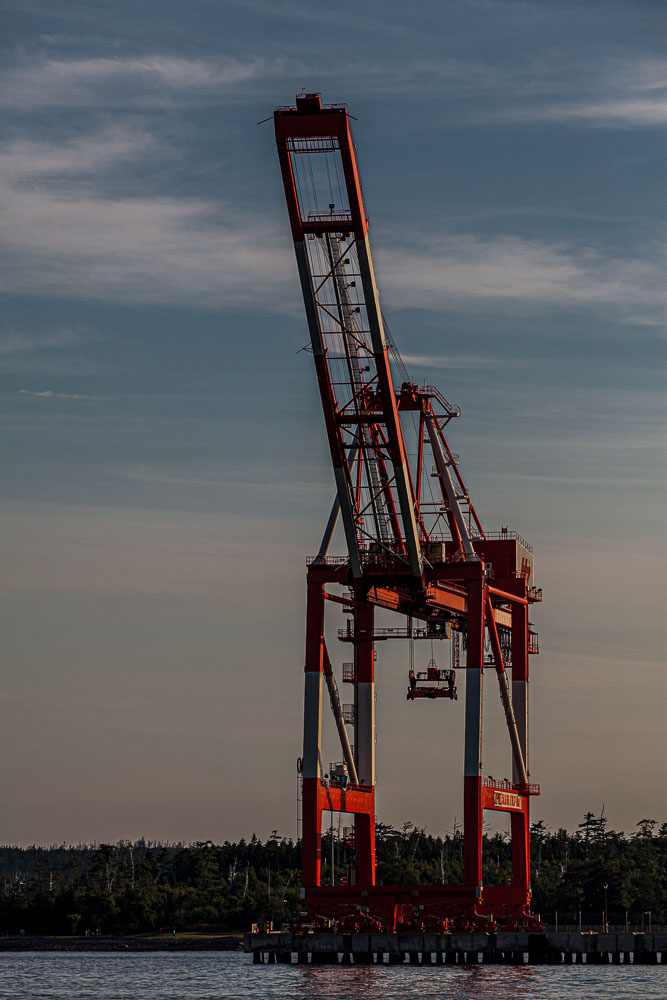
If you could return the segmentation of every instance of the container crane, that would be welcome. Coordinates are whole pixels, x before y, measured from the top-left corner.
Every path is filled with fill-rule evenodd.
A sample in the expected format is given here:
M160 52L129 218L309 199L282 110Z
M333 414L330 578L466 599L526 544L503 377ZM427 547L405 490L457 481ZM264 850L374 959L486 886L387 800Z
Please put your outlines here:
M341 929L355 929L540 927L530 910L529 803L540 787L528 781L528 692L529 652L537 652L537 637L528 620L528 608L543 596L533 583L533 553L526 541L506 528L494 533L484 531L444 432L460 412L434 386L413 384L401 363L382 316L369 239L369 227L346 105L322 105L320 94L303 93L292 106L274 110L276 142L337 493L317 556L308 561L302 783L303 907L311 926L336 920ZM387 886L375 884L375 645L383 640L450 639L451 669L440 669L433 658L425 672L409 671L408 700L456 699L456 670L465 674L464 818L464 883L458 886ZM513 777L500 781L482 776L482 698L485 667L495 669L512 753ZM344 885L322 885L322 812L353 813L355 859ZM482 879L482 822L484 810L507 811L511 817L512 885L484 886ZM343 681L353 684L354 702L347 713L341 702L325 636L325 608L331 602L349 613L348 627L337 636L352 647L352 662L343 666ZM324 771L322 763L322 684L326 684L344 761ZM341 557L328 555L337 519L341 519L348 553ZM377 628L375 608L403 617L404 627ZM405 434L412 428L414 458L411 464ZM348 739L347 724L354 725L354 744ZM394 385L392 362L402 381Z

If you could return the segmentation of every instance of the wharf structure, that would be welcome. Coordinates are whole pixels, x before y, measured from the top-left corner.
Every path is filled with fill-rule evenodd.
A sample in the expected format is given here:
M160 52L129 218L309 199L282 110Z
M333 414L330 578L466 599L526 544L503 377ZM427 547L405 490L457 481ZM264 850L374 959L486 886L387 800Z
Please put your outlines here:
M283 932L246 934L244 944L245 951L252 953L254 963L354 964L470 965L475 964L583 964L590 965L621 964L648 965L663 964L667 948L667 933L592 933L544 932L457 933L445 934L408 932L400 933L345 933L318 932L310 934Z

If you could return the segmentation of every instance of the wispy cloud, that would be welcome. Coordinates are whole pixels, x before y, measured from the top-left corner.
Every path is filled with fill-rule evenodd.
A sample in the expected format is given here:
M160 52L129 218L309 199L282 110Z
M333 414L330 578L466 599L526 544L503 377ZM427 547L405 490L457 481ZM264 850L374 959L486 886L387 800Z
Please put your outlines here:
M0 357L7 357L38 353L46 351L57 351L70 348L81 343L82 334L70 329L57 329L48 333L38 334L30 334L23 332L11 331L7 333L0 333Z
M526 365L534 363L535 359L523 359L507 356L497 357L474 355L421 355L420 354L402 354L402 359L407 365L426 368L436 368L470 370L476 370L483 367L491 367L496 368L500 366L510 365L514 369L521 365Z
M639 308L645 317L665 315L663 247L649 247L642 258L607 257L596 249L502 235L486 238L464 234L453 234L399 249L382 247L376 251L386 300L395 307L469 308L472 303L485 304L519 303L532 308L547 305L587 305L635 315Z
M130 57L52 58L32 57L17 65L6 68L0 76L0 106L25 109L52 107L106 108L131 107L160 107L189 102L210 95L219 100L227 99L231 90L237 98L243 95L238 87L251 81L284 75L288 71L287 60L252 57L223 56L218 58L191 58L161 53ZM299 65L293 62L289 71L298 73Z
M92 329L56 326L50 329L46 323L47 329L27 330L17 326L0 333L0 358L3 374L11 373L41 380L52 379L55 375L74 379L100 375L101 366L94 356L94 349L99 335ZM107 361L106 370L110 369Z
M78 394L59 392L50 389L37 391L25 389L21 389L17 391L17 395L50 399L84 400L88 401L107 400L112 397L104 395Z
M560 84L545 87L549 72L548 68L538 72L534 86L517 91L516 99L489 113L488 117L498 120L520 123L559 123L600 127L640 128L664 125L667 121L667 77L664 62L638 55L621 59L602 59L589 63L576 63L560 74Z
M129 162L143 157L154 144L150 135L126 128L110 128L65 143L12 142L0 150L3 179L0 183L0 196L4 204L3 230L5 242L1 287L15 293L133 302L195 302L208 307L260 301L276 303L294 273L287 243L272 226L231 204L196 198L160 197L105 197L99 194L93 179L113 176L119 158ZM79 183L78 175L86 176L88 184Z
M125 124L112 125L69 140L62 140L57 143L31 139L19 139L6 143L0 150L0 173L15 186L30 186L37 180L47 183L54 180L56 175L77 176L111 170L126 161L136 161L149 152L156 154L165 152L150 133Z
M667 124L667 92L639 97L618 96L595 100L587 99L579 101L530 105L521 107L506 108L492 117L500 118L506 122L527 123L557 123L584 124L595 127L617 126L622 127L652 127Z
M104 199L91 196L65 199L43 189L25 192L15 187L7 204L4 223L13 240L5 255L2 280L5 290L17 293L131 302L197 303L207 307L253 303L276 304L294 280L293 265L284 239L230 205L223 206L205 200L168 198Z

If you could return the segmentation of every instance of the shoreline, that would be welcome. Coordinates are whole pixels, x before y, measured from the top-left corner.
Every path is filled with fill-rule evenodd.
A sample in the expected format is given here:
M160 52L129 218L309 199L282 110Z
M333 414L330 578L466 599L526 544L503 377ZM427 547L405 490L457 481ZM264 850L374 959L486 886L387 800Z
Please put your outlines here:
M243 951L243 934L233 934L210 937L199 936L193 937L179 937L165 934L161 937L148 938L116 935L102 936L74 936L70 938L41 936L10 936L0 937L0 952L35 951L92 952L197 951Z

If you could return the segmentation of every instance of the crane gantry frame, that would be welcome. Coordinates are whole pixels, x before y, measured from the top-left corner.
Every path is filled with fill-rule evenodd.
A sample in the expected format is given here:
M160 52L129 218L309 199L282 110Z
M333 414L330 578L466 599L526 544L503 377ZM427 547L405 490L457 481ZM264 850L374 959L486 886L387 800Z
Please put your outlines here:
M413 384L403 369L400 389L394 386L387 333L380 306L368 234L369 227L346 105L323 106L319 93L297 95L295 106L276 108L274 118L277 147L336 486L336 497L318 555L308 564L302 790L303 905L309 922L337 921L342 928L451 927L539 927L530 909L529 802L540 788L528 781L528 695L529 653L538 650L528 619L528 607L542 597L533 584L533 555L529 545L512 531L484 532L443 430L460 413L433 386ZM390 637L462 637L465 648L464 881L460 886L380 886L375 880L375 642ZM495 668L512 751L513 778L501 781L482 777L482 695L485 664ZM354 814L356 862L346 885L321 885L322 812L326 811ZM354 659L346 679L354 683L354 746L350 742L324 632L326 602L341 604L351 615L351 626L338 637L352 644ZM508 812L511 818L512 882L508 887L482 885L482 825L484 809ZM321 761L322 697L326 683L346 765L325 776ZM408 698L455 698L454 672L431 668L424 677L411 672ZM385 609L408 619L405 630L375 629L375 608ZM340 514L348 551L345 557L330 557L328 549ZM417 447L411 468L404 430L406 420L413 420ZM431 477L438 485L440 497L431 495Z

